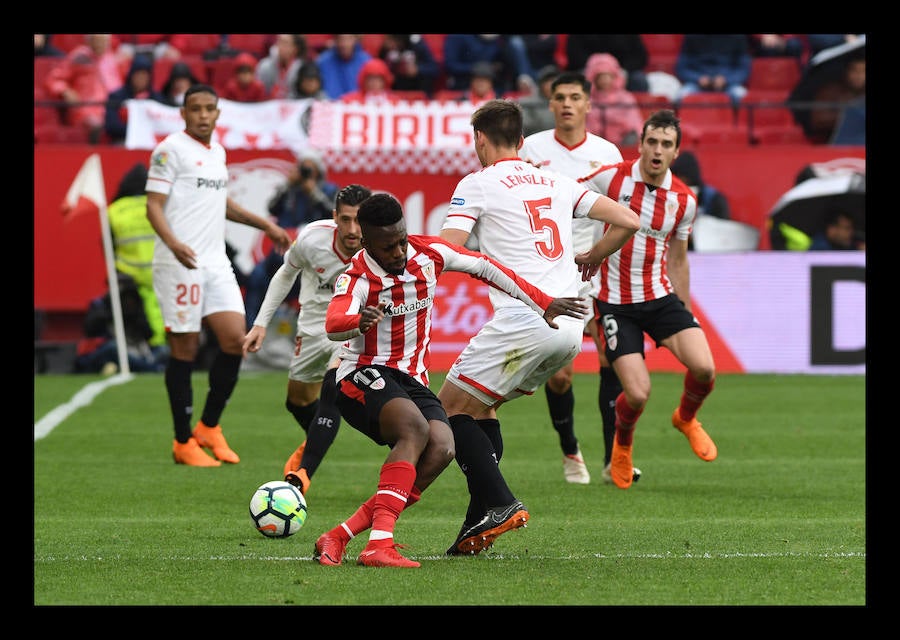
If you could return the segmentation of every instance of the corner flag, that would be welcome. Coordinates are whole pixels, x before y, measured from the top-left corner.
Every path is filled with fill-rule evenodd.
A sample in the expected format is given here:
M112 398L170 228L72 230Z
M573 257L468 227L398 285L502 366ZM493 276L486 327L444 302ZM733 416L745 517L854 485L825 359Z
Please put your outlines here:
M108 217L105 187L99 154L93 153L83 164L69 190L62 205L64 216L69 217L89 213L99 214L107 272L107 278L113 315L115 336L119 361L119 372L123 375L130 375L118 279L116 272L112 237Z

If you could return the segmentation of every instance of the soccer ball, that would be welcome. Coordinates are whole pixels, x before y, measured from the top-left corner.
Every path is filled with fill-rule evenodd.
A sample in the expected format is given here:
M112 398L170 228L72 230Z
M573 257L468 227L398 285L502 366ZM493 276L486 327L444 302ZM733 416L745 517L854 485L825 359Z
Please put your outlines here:
M272 538L284 538L295 534L305 523L308 513L307 505L304 497L298 488L284 481L270 481L260 486L251 497L249 505L249 512L250 518L256 528L262 535Z

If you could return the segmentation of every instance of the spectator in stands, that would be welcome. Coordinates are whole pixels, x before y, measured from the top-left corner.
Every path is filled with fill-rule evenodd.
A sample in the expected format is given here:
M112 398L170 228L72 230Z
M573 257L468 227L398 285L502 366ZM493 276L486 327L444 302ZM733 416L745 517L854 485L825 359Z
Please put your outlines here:
M494 70L492 64L485 62L479 62L472 66L468 90L463 95L459 100L471 102L474 105L478 105L489 100L495 99L497 95L494 90Z
M555 128L555 117L549 106L552 93L552 83L560 72L559 68L554 64L546 66L539 71L538 78L538 90L537 94L520 98L519 103L523 111L523 137L536 132Z
M317 62L309 60L305 63L298 72L295 85L292 90L292 95L298 99L311 98L317 100L328 100L328 97L323 88L321 75Z
M809 57L811 58L821 51L825 49L856 41L864 34L807 34L806 37L809 50Z
M338 186L327 179L327 171L324 161L318 152L310 148L301 153L296 164L292 169L284 186L277 191L270 201L268 209L271 215L277 218L278 224L296 236L296 231L310 222L331 217ZM246 286L245 301L247 329L251 327L263 300L271 278L283 262L284 256L273 249L253 269L249 275ZM293 290L292 296L296 297L297 291Z
M255 72L257 64L256 58L250 53L242 52L233 59L233 73L224 86L221 97L238 102L261 102L269 99L265 85L256 77Z
M390 88L393 83L393 77L386 62L379 58L371 58L363 64L358 73L357 82L358 90L341 95L341 102L392 103L399 101Z
M85 128L88 142L95 144L100 141L104 133L105 105L109 94L122 86L123 80L118 58L112 48L112 38L110 34L86 34L86 44L75 47L49 72L45 81L45 87L50 98L64 101L67 105L64 114L64 122L71 126L80 126Z
M854 217L840 208L833 207L826 214L824 228L812 236L812 240L808 250L823 250L827 251L844 250L865 250L864 235L856 231Z
M297 97L290 92L296 83L296 75L306 60L308 51L306 37L301 34L278 34L268 56L259 61L256 65L256 76L263 84L268 97L272 99L281 99Z
M107 376L118 371L118 351L114 325L111 297L109 293L91 300L83 323L85 337L78 341L75 368L76 373L102 373ZM129 369L133 372L164 372L168 358L168 351L163 349L153 349L148 342L153 333L144 312L143 303L133 279L129 275L118 273L118 279L123 327L127 348L127 358Z
M154 100L163 104L168 103L163 93L154 90L153 77L153 59L145 54L138 54L133 59L124 85L119 89L110 93L106 104L104 128L108 142L112 144L124 144L127 132L127 119L128 115L125 101L131 99Z
M473 66L480 61L492 64L494 75L494 91L499 96L509 92L517 91L528 94L535 93L535 83L529 74L530 68L520 39L518 46L510 42L510 37L499 34L448 34L444 41L444 67L446 74L447 90L468 90Z
M517 34L516 37L520 40L529 64L530 72L535 82L539 81L540 72L551 65L556 67L556 51L558 44L558 34ZM535 95L540 92L535 91Z
M680 179L693 191L697 201L696 217L706 215L729 221L731 217L730 205L726 196L717 188L703 182L699 160L691 151L682 151L669 167L672 173ZM688 249L693 251L693 242L691 237L688 244Z
M379 50L378 57L386 62L394 78L391 88L396 91L423 91L429 98L433 95L436 81L440 73L440 68L428 43L418 34L385 34L383 42Z
M64 57L65 55L63 51L53 45L51 42L52 34L34 34L34 57Z
M194 84L199 84L200 80L196 77L188 64L179 61L174 64L167 79L162 88L162 93L165 99L165 103L171 106L182 107L184 95L188 88Z
M672 164L670 168L673 174L680 178L685 184L691 188L697 199L697 215L707 215L726 220L731 219L731 211L727 197L715 187L704 182L699 162L695 154L690 151L682 151Z
M747 35L743 34L685 34L676 63L675 75L682 84L674 102L678 104L685 96L699 92L724 92L728 94L734 107L738 108L742 99L747 93L747 85L752 63Z
M794 57L801 61L805 55L806 46L802 38L795 34L750 34L750 53L754 57Z
M643 127L644 119L634 95L625 89L625 74L615 57L607 53L596 53L589 56L584 72L585 77L591 82L591 91L590 95L591 107L586 116L586 126L589 132L606 139L620 147L636 145Z
M648 53L640 34L569 34L566 43L567 69L581 73L593 53L607 53L614 56L626 73L626 89L631 92L649 92L648 80L645 69L648 62Z
M373 57L362 47L360 34L334 34L333 45L320 53L316 59L321 73L323 88L329 98L335 100L339 99L345 94L358 90L358 76L363 65Z
M802 119L807 137L812 143L825 144L831 141L841 120L842 112L849 108L860 109L864 120L866 91L866 64L864 49L848 59L843 71L837 79L822 84L815 92L813 98L814 102L825 102L827 106L817 107L810 110L808 120Z

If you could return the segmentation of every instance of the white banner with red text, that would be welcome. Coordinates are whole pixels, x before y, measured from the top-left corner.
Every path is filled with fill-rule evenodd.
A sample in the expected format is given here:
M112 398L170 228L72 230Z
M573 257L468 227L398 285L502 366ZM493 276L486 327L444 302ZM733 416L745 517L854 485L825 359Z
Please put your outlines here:
M220 115L212 138L228 149L288 149L299 152L308 146L308 134L312 100L276 100L254 103L242 103L219 98ZM151 150L169 134L184 129L184 120L180 114L180 109L149 100L127 100L127 130L125 142L125 148Z

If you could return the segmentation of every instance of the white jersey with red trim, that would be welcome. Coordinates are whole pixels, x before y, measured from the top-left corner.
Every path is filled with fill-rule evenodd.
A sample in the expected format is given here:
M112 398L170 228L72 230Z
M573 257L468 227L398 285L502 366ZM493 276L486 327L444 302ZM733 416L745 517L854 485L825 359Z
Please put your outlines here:
M584 140L573 147L569 147L557 138L553 129L533 133L524 139L524 144L519 153L521 158L537 163L542 168L577 179L590 173L605 165L610 165L623 161L623 156L615 144L599 136L588 132ZM594 237L599 222L589 219L576 219L573 223L573 239L576 254L588 251L595 242Z
M538 168L519 158L507 158L466 176L457 184L442 228L463 230L474 235L482 252L496 259L552 297L578 296L581 275L575 263L572 230L573 217L586 217L598 195L567 176ZM522 304L492 288L489 294L494 309Z
M327 308L331 300L336 279L350 265L350 257L343 256L337 247L337 224L332 218L312 222L303 227L289 249L285 254L283 264L272 278L253 325L267 327L274 314L290 291L299 273L300 281L299 301L300 309L297 321L298 335L323 335Z
M644 182L640 173L639 158L600 169L581 178L580 182L622 204L640 215L641 228L621 249L607 258L601 265L599 273L600 283L598 299L613 304L633 304L657 299L674 291L666 269L666 263L669 241L673 236L681 240L688 240L696 214L696 199L691 189L668 170L661 186L655 187Z
M432 314L437 280L444 270L465 272L483 281L516 298L541 315L554 300L505 266L484 255L449 243L436 236L408 236L407 264L403 274L395 276L386 272L363 249L354 256L347 271L338 277L333 297L328 307L325 326L330 339L338 341L347 340L341 350L337 379L343 379L358 367L374 364L397 368L428 386L429 347L431 339ZM360 312L367 306L375 306L386 303L385 317L364 335L359 332Z
M225 148L216 141L206 145L183 130L169 135L156 146L151 155L146 190L167 195L164 212L167 221L177 239L191 247L195 253L197 268L231 264L226 254L225 233L228 174ZM153 264L181 264L157 235L155 242Z

